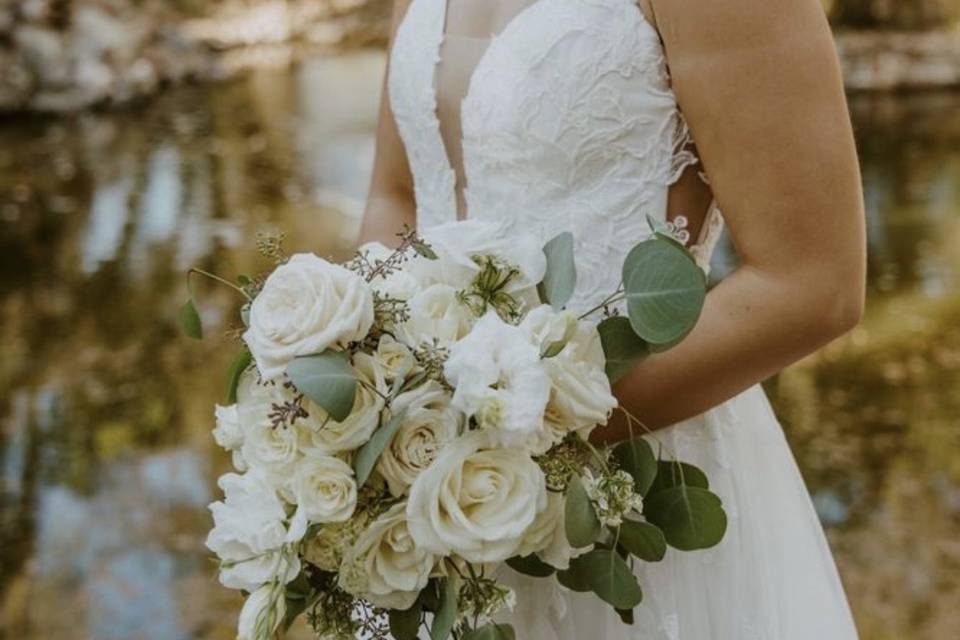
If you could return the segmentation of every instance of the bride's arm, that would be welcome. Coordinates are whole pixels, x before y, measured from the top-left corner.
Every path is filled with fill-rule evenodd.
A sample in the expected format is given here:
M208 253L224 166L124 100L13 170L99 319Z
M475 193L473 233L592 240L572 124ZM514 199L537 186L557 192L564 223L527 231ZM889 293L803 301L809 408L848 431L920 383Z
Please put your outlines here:
M398 131L390 105L387 89L387 71L384 76L381 94L379 117L376 135L376 148L372 176L359 240L361 244L371 241L379 241L389 245L396 243L396 235L405 225L415 227L415 207L412 178L404 147ZM391 33L391 45L395 31L411 0L394 0Z
M764 379L854 327L862 312L865 283L864 211L856 153L832 37L819 0L654 0L653 7L665 45L677 98L691 126L702 160L743 265L708 294L702 317L694 330L678 347L644 361L614 389L623 406L654 429L700 414ZM622 419L596 435L600 441L619 440L628 434Z

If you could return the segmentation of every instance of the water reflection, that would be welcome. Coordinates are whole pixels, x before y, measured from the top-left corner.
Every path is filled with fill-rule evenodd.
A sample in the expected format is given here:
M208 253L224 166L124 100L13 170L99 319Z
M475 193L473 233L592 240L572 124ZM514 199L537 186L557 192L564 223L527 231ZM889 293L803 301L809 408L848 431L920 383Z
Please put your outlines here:
M0 453L0 629L17 638L231 638L239 598L217 586L202 542L209 524L205 506L215 494L214 479L228 464L210 438L212 405L223 393L222 369L236 302L221 290L204 288L202 314L215 331L201 346L178 339L172 315L184 294L183 270L193 264L226 273L254 272L263 267L244 240L267 226L288 231L291 247L342 256L356 232L372 154L372 136L382 56L360 52L347 58L317 59L290 73L264 71L231 86L177 89L143 110L64 121L22 120L0 124ZM869 210L871 301L863 328L771 381L769 386L836 550L865 639L951 638L960 618L951 603L959 596L960 440L960 301L956 295L960 261L960 95L854 99ZM719 268L730 268L731 256L722 254Z

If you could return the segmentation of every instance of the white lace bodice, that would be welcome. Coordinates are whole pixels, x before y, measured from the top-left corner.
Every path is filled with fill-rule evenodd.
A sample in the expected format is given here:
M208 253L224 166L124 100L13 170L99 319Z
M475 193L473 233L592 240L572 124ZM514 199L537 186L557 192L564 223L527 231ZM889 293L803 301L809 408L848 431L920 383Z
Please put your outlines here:
M632 0L536 0L513 17L499 34L494 36L473 69L460 110L466 216L500 221L509 228L533 231L545 241L565 230L574 233L579 286L569 306L574 309L589 308L619 284L621 265L628 251L650 233L646 215L662 220L666 216L667 189L696 158L689 148L689 135L671 89L664 52L658 35ZM436 72L444 36L448 0L413 0L394 40L389 87L391 105L413 174L419 227L423 228L457 219L457 177L444 143L437 111ZM707 256L719 229L715 210L705 226L711 233L700 253Z

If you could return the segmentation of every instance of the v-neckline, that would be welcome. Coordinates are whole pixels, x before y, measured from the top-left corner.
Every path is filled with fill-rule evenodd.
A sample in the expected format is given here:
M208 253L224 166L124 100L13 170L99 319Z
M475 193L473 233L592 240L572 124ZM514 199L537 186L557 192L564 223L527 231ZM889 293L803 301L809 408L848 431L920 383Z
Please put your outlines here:
M468 186L466 182L467 170L464 149L465 132L463 114L463 106L469 102L475 90L475 80L480 69L489 60L491 49L511 31L517 28L518 24L537 7L549 0L534 0L511 17L498 32L491 35L487 46L468 75L466 92L460 100L458 115L459 121L460 164L463 172L464 184L460 184L451 156L450 150L442 133L442 124L438 113L439 97L439 89L437 81L437 70L442 61L441 51L448 36L447 21L450 0L434 0L439 4L441 15L438 21L440 32L439 37L434 39L437 49L433 58L433 71L431 75L431 91L434 105L433 122L440 141L446 167L453 177L452 197L456 221L469 218L469 209L467 200ZM460 211L460 198L463 199L464 210Z

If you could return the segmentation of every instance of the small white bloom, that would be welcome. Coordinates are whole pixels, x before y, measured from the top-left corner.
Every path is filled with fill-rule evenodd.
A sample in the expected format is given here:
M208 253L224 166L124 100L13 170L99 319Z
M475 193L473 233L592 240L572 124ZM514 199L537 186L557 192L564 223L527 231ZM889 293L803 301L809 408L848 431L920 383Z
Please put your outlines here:
M550 381L538 350L531 342L523 330L503 322L496 313L491 311L481 318L467 336L453 345L444 369L445 376L454 388L453 406L469 416L474 416L483 428L491 430L495 441L508 446L521 445L530 441L542 428L544 412L550 394Z
M415 347L423 343L447 346L463 337L467 334L474 319L470 309L461 303L457 295L457 289L447 284L433 284L420 291L409 300L409 319L399 327L399 337L406 343Z
M643 496L634 491L635 485L632 476L624 470L620 470L610 473L602 473L596 478L590 469L586 468L583 473L583 485L595 508L597 516L603 525L615 527L619 526L625 516L633 512L641 513L643 506Z
M420 473L430 465L442 447L457 437L463 426L464 418L462 414L451 407L449 393L435 381L430 380L419 387L399 395L393 402L394 411L406 410L402 424L382 454L378 463L378 470L387 482L391 494L398 497L404 494Z
M311 254L297 254L268 277L262 289L251 305L249 320L250 326L243 336L264 379L276 379L283 374L289 362L297 356L318 353L332 346L343 346L366 337L374 318L372 291L365 281L353 272Z
M561 440L568 433L575 430L585 439L597 425L606 423L611 412L618 404L604 370L605 360L599 335L593 323L578 320L567 311L555 312L550 306L544 305L530 311L519 326L530 335L531 341L543 351L553 343L561 342L565 345L561 352L543 361L551 382L552 389L545 416L545 427L532 446L532 452L542 453Z
M259 470L252 470L242 475L230 473L221 477L218 482L225 495L224 500L209 505L214 519L214 527L209 534L205 545L221 559L220 580L225 587L253 591L265 583L275 580L286 583L300 572L300 560L289 550L289 544L301 540L306 530L301 526L287 526L285 508L271 482Z
M243 432L236 404L224 407L217 404L215 410L216 426L213 431L213 435L217 444L232 454L233 465L238 471L242 472L246 470L248 465L243 457L241 450L244 441Z
M404 503L398 503L378 517L359 537L344 559L340 574L340 586L349 593L366 599L376 606L395 609L409 609L427 583L435 564L435 557L416 544L410 534Z
M470 562L499 562L513 556L522 543L526 530L548 504L543 474L539 467L521 448L491 448L486 433L474 431L462 436L442 449L432 465L418 476L411 488L406 514L412 536L418 547L437 555L455 554Z
M286 603L282 589L276 585L268 584L261 587L249 595L245 601L239 617L237 640L265 640L273 637L274 633L283 621L286 611Z
M510 294L534 287L542 280L546 271L546 258L542 249L542 243L532 234L506 230L502 224L474 219L438 225L424 231L423 237L437 255L437 260L419 260L411 264L411 270L426 284L436 282L448 284L457 288L466 288L480 270L473 260L475 256L493 256L520 269L520 277L510 285Z
M353 515L357 502L357 486L351 466L342 460L331 456L307 457L298 462L293 478L291 490L298 508L298 517L305 517L308 522L315 523L344 522Z

